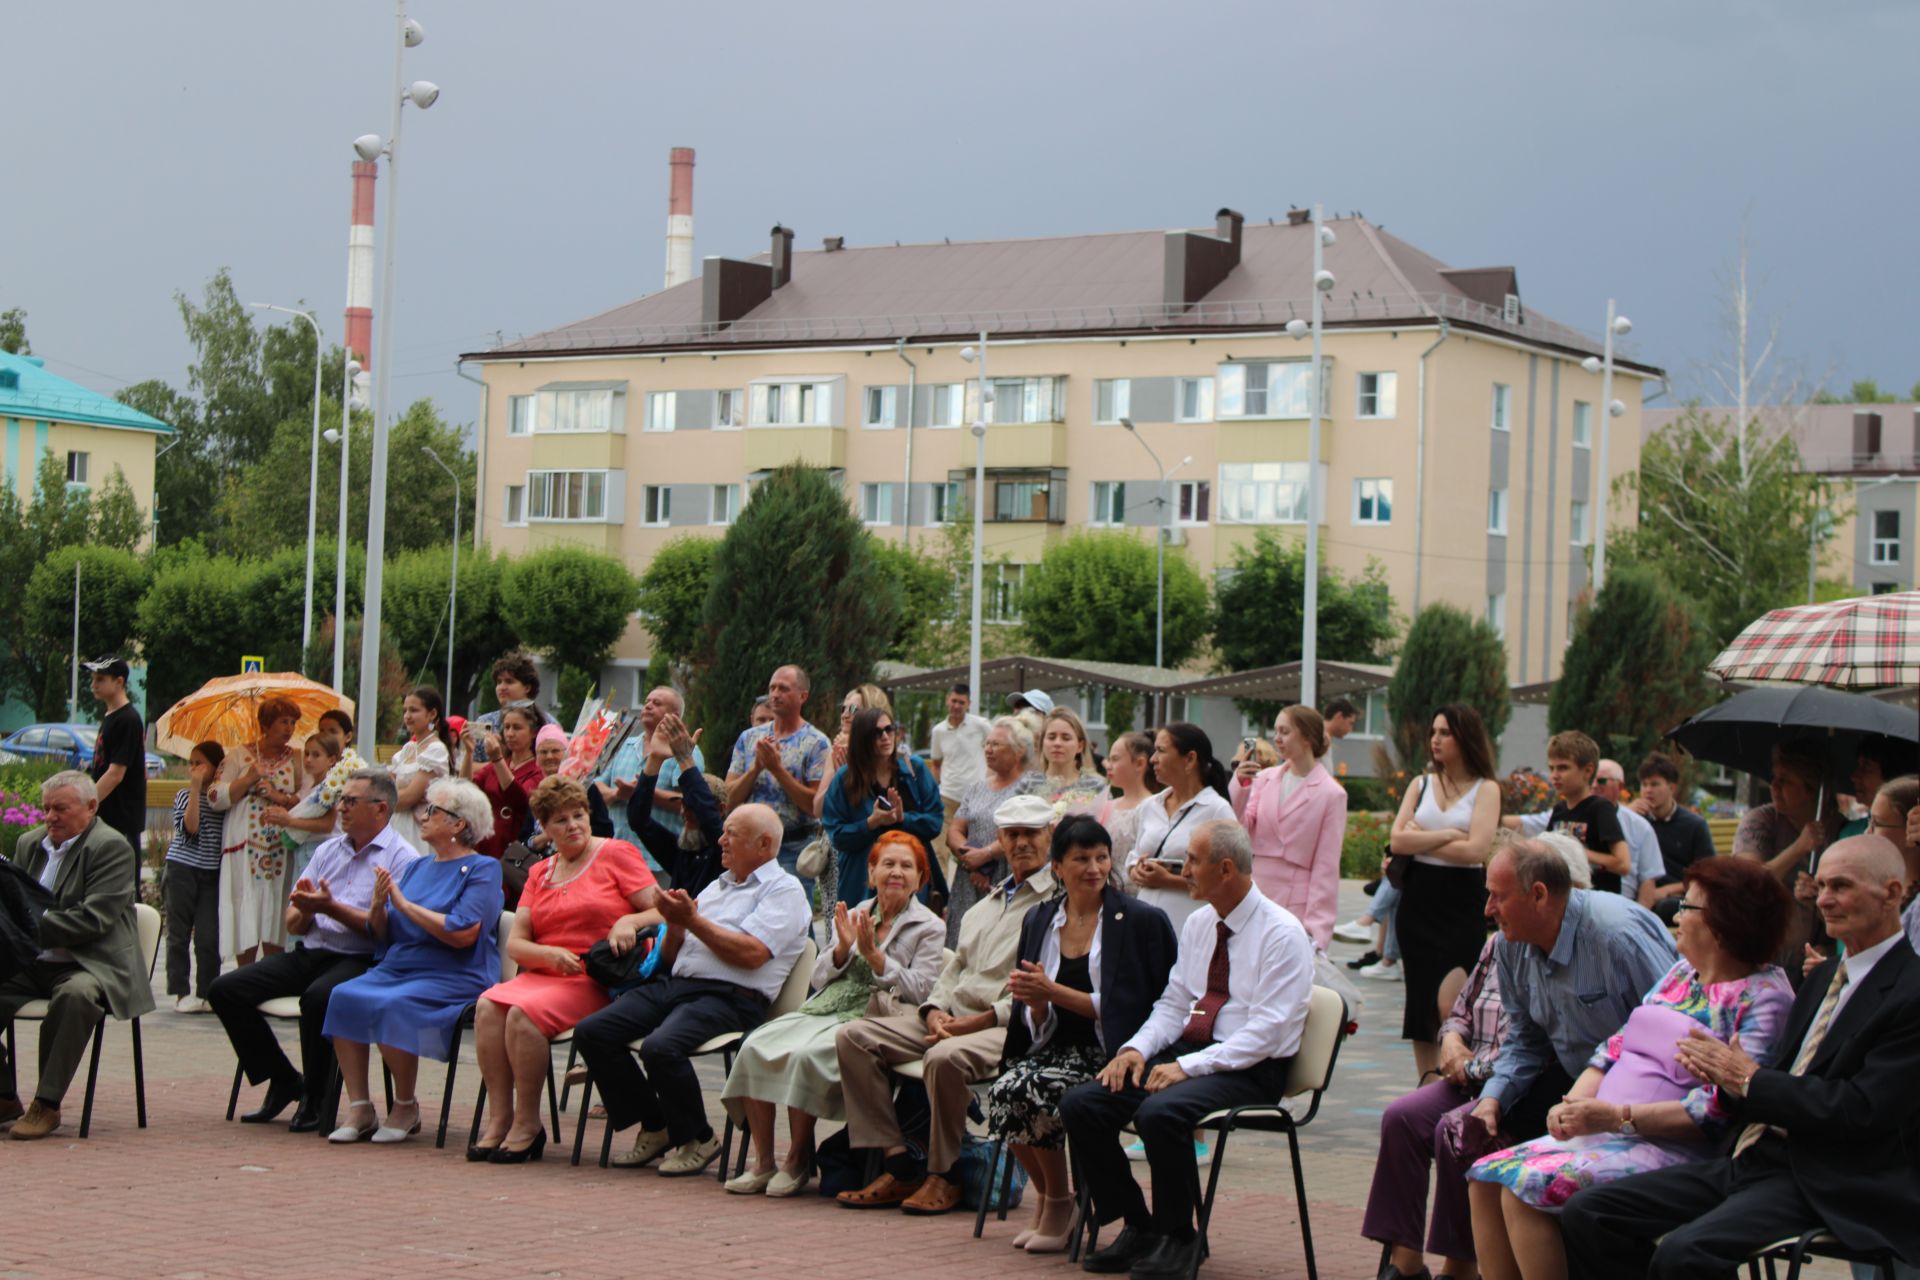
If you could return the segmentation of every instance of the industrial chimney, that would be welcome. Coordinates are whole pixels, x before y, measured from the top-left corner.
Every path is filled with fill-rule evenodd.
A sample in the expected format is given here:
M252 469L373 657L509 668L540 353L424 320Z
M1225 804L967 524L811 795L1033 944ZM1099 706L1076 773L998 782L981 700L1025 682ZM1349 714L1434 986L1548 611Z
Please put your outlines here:
M667 231L664 287L669 288L693 279L693 249L694 239L693 216L693 173L695 161L694 148L677 147L670 150L670 195Z
M352 165L352 193L345 320L346 349L365 368L370 366L369 356L372 320L374 233L374 204L377 163L356 161Z

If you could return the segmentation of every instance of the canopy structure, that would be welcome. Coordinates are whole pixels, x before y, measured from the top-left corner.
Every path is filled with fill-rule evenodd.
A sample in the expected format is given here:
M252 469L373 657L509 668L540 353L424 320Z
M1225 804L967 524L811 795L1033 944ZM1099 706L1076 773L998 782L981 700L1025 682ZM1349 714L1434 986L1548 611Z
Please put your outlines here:
M1248 701L1295 703L1300 700L1303 662L1295 661L1279 665L1190 680L1169 690L1173 695L1191 697L1205 696L1230 698ZM1382 688L1390 682L1394 669L1391 665L1320 661L1316 663L1317 695L1321 701Z
M1020 655L982 661L980 688L974 696L1002 695L1031 688L1047 690L1093 685L1124 689L1156 697L1215 697L1271 702L1298 702L1303 663L1295 662L1228 674L1196 678L1191 672L1142 665L1045 658ZM1319 695L1322 700L1386 687L1394 668L1386 665L1322 661L1317 664ZM943 691L968 678L967 666L927 669L882 662L877 682L890 691Z

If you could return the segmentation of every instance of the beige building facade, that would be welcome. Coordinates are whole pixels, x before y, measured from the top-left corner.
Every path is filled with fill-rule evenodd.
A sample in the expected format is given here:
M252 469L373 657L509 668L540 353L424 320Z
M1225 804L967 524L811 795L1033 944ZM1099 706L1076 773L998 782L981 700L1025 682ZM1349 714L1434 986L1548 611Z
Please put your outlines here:
M152 512L156 452L172 434L171 427L116 401L46 372L41 358L0 352L0 480L23 502L31 503L42 457L50 452L60 464L68 487L93 489L117 471L125 478L142 512Z
M1304 537L1307 513L1310 344L1287 334L1286 319L1309 314L1310 225L1250 226L1224 211L1213 230L795 253L777 229L770 254L751 263L709 258L702 278L589 321L474 355L486 384L477 528L498 551L572 543L618 554L638 570L672 537L723 534L764 473L790 460L833 470L854 508L875 534L928 547L973 502L974 420L980 413L980 331L987 333L985 546L1004 565L988 581L987 617L1012 622L1021 572L1073 529L1123 527L1150 541L1165 518L1171 547L1211 578L1265 525ZM1617 476L1637 467L1641 386L1659 371L1622 362L1613 382L1622 417L1600 413L1600 377L1581 368L1595 344L1522 308L1511 269L1455 273L1359 219L1338 219L1327 263L1339 282L1328 297L1320 484L1324 557L1350 575L1378 561L1404 616L1439 600L1488 618L1505 634L1515 683L1554 678L1599 511L1598 430L1611 422L1609 469ZM730 316L724 294L734 272L771 287ZM640 666L649 640L638 620L615 655L621 666ZM1172 473L1163 490L1145 442Z

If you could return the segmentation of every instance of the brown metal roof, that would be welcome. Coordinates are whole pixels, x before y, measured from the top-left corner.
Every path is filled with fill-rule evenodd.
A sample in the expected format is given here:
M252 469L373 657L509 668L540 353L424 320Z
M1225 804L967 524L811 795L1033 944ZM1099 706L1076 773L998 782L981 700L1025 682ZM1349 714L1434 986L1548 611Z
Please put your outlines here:
M793 255L793 278L745 316L727 326L702 323L702 283L698 278L598 315L467 356L477 360L721 347L754 348L960 338L978 332L1025 336L1112 333L1269 330L1311 313L1312 226L1256 225L1244 227L1241 262L1192 307L1169 306L1164 297L1165 231L1142 231L1039 238L800 251ZM1338 237L1324 256L1338 283L1325 302L1329 326L1448 322L1582 355L1600 352L1597 340L1528 309L1518 324L1504 320L1500 307L1469 295L1437 260L1357 217L1329 220ZM1621 365L1651 374L1659 370L1622 360Z

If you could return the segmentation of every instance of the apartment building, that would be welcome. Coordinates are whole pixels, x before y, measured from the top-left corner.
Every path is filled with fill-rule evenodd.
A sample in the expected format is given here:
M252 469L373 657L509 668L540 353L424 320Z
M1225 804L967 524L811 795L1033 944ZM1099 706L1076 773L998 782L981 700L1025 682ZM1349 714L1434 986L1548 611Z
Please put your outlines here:
M0 424L5 424L4 453L0 455L0 480L23 501L30 501L42 454L51 453L62 463L68 486L86 488L100 483L117 470L124 476L143 512L153 509L155 450L173 430L170 426L119 402L48 372L41 357L0 352Z
M1359 217L1334 218L1325 264L1337 281L1326 297L1322 453L1318 476L1308 477L1310 350L1286 325L1310 314L1313 230L1303 211L1262 225L1223 209L1209 229L858 248L831 236L818 250L795 252L793 231L776 227L764 256L705 259L700 276L591 318L470 355L484 378L477 528L503 552L571 542L619 554L638 569L671 537L725 530L769 469L795 461L832 470L874 533L924 545L973 504L974 418L986 418L985 546L1007 565L989 581L988 617L1012 622L1022 571L1073 528L1122 527L1150 539L1165 519L1171 543L1207 574L1224 570L1261 525L1304 532L1310 480L1320 486L1326 561L1349 574L1380 561L1403 613L1440 600L1488 617L1506 635L1516 684L1555 677L1605 485L1596 460L1600 431L1611 428L1609 467L1616 475L1637 467L1641 390L1658 368L1620 360L1613 389L1620 417L1600 412L1601 378L1582 369L1598 343L1525 307L1512 267L1455 270ZM649 640L637 621L615 655L622 666L640 666ZM983 333L989 400L982 415L979 353ZM1145 444L1170 470L1165 490Z

